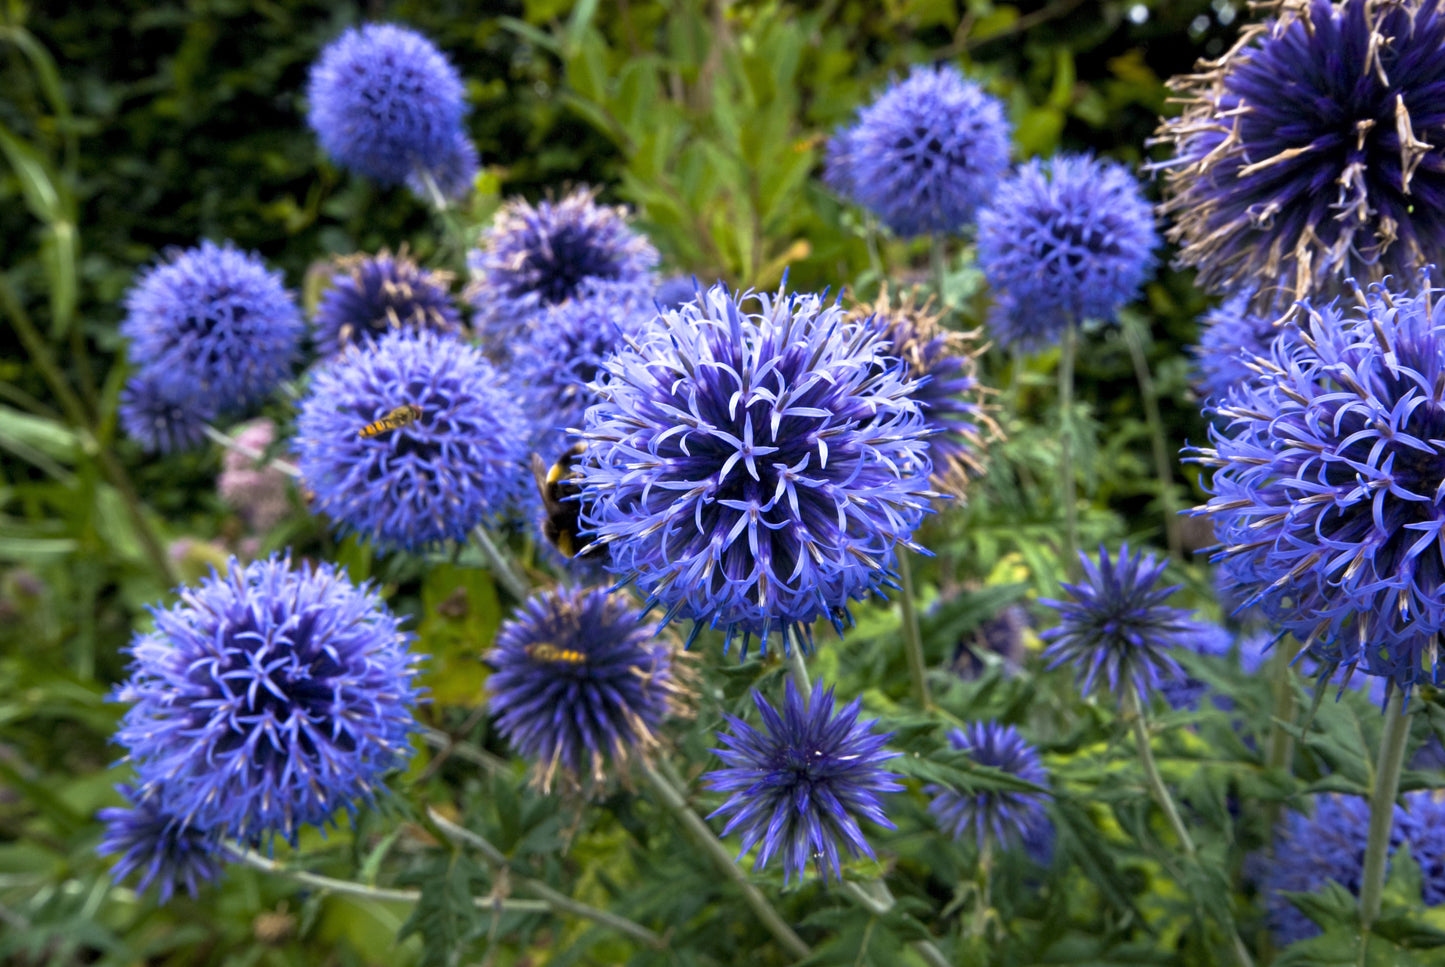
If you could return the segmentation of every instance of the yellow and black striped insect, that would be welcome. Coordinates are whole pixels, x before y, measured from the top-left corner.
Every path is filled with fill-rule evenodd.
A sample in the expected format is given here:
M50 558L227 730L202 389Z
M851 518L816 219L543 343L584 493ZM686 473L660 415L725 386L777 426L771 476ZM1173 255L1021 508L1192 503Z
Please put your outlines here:
M422 408L416 404L406 403L392 409L376 421L361 428L357 435L362 438L371 438L409 425L419 419L423 414Z
M532 467L546 516L543 523L543 535L560 553L569 558L578 556L579 546L585 543L579 536L581 509L577 496L582 491L576 480L576 465L585 449L580 442L566 451L549 470L540 455L532 453ZM595 549L587 551L585 556L591 556Z
M585 653L571 649L566 649L547 643L534 643L526 647L525 651L528 657L541 662L551 662L573 664L586 663L587 657Z

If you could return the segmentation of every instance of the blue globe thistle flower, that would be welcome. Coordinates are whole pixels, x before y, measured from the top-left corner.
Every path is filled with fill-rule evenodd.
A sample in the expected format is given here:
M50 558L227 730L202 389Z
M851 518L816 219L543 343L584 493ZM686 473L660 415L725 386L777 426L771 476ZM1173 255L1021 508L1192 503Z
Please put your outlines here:
M385 250L373 256L360 254L336 258L330 284L322 294L313 322L313 335L317 354L326 359L352 344L361 344L395 330L431 331L445 334L459 331L461 319L450 293L451 273L421 268L404 250L394 256Z
M941 828L957 840L968 834L982 850L987 841L1003 848L1023 844L1046 856L1052 849L1039 849L1052 841L1052 826L1045 811L1046 793L992 789L967 792L930 784L924 791L933 797L928 807ZM1027 782L1047 788L1049 780L1036 748L1025 740L1015 727L992 722L974 722L962 729L951 729L948 735L952 747L966 752L971 760L980 765L993 767Z
M971 335L942 329L941 315L926 304L919 306L910 292L894 305L885 285L874 305L856 308L852 315L879 329L884 353L900 358L907 366L909 376L916 381L913 397L922 410L929 430L929 454L934 470L932 481L940 491L962 497L968 479L982 472L980 460L988 439L997 438L1001 432L986 412L981 385L977 379Z
M658 286L653 298L656 304L662 309L677 308L695 299L701 289L696 277L689 275L676 275L663 280Z
M1205 398L1215 400L1223 399L1235 385L1254 379L1257 374L1250 366L1250 358L1268 355L1270 346L1277 336L1292 338L1297 331L1293 326L1275 327L1273 316L1256 314L1249 309L1251 298L1248 294L1237 294L1203 316L1198 345L1193 349L1198 373L1197 384Z
M509 510L527 486L526 456L529 428L511 393L481 351L456 339L429 332L398 332L387 334L366 349L349 349L317 370L301 407L293 446L303 484L316 494L312 508L330 517L342 533L355 533L385 549L415 550L441 540L465 540L473 527ZM408 404L421 409L416 420L392 430L362 437L361 431L397 408Z
M586 412L586 449L580 467L584 526L609 548L612 570L666 608L668 618L681 614L700 625L724 626L729 645L735 633L760 635L764 650L771 630L792 629L791 639L811 643L811 622L825 614L841 629L849 603L888 583L898 545L917 549L910 536L929 508L927 428L902 365L886 355L875 329L847 319L843 310L812 295L734 295L718 284L693 303L660 314L631 345L605 361L605 373L591 385L601 400Z
M1304 303L1308 326L1296 338L1276 340L1268 356L1254 359L1260 374L1210 409L1228 425L1210 430L1213 447L1194 450L1199 462L1215 468L1208 503L1195 512L1211 516L1220 547L1214 559L1224 561L1250 603L1258 602L1324 664L1324 675L1339 665L1392 679L1407 692L1418 681L1440 682L1437 639L1445 624L1445 458L1439 442L1445 435L1445 309L1427 279L1420 295L1396 294L1378 285L1351 306L1333 304L1317 310Z
M1031 349L1058 341L1066 327L1090 319L1112 321L1121 307L1135 298L1155 267L1153 251L1159 243L1149 203L1142 197L1137 179L1118 162L1067 154L1028 162L996 189L987 208L979 214L978 262L997 298L988 320L989 331L1001 345Z
M1277 307L1308 296L1332 294L1337 280L1376 281L1388 275L1410 275L1445 252L1445 58L1445 13L1436 0L1378 3L1289 0L1271 21L1249 28L1223 58L1170 83L1186 106L1181 116L1163 121L1158 134L1173 150L1173 157L1157 166L1167 171L1165 212L1175 218L1168 237L1180 244L1180 262L1197 268L1199 283L1215 292L1259 288L1263 299Z
M242 408L265 397L289 375L298 356L305 323L279 272L269 271L259 255L204 241L196 248L170 252L166 260L140 274L126 298L127 314L119 329L130 343L129 357L161 398L178 403L208 407L219 412Z
M1079 553L1086 579L1076 584L1062 584L1072 600L1041 600L1058 613L1061 624L1040 636L1050 643L1043 654L1050 670L1066 663L1078 667L1081 691L1087 693L1098 683L1106 686L1109 693L1119 695L1121 687L1133 688L1141 708L1148 706L1150 691L1159 686L1161 679L1181 677L1182 673L1170 652L1177 646L1196 638L1204 628L1192 619L1192 612L1166 606L1165 602L1178 586L1156 586L1168 563L1140 553L1130 557L1127 543L1114 561L1101 545L1097 564L1083 552Z
M439 193L443 202L464 201L474 190L476 177L480 170L480 156L469 134L464 127L459 127L454 136L451 148L433 164L414 167L405 182L414 195L428 201L436 201L435 195Z
M482 248L467 253L473 280L466 295L477 310L475 326L493 341L490 350L505 356L509 339L540 324L548 308L576 298L585 298L610 292L619 299L651 300L657 284L653 273L659 255L648 240L630 228L626 208L597 205L593 189L577 188L558 202L542 201L535 207L520 197L505 204L484 236Z
M162 905L170 901L177 887L184 887L192 898L197 898L201 883L216 880L223 874L224 854L218 829L204 830L184 822L161 808L157 795L141 796L129 785L116 786L129 805L102 809L97 816L105 825L104 837L96 849L99 855L119 855L111 873L117 884L134 871L142 873L136 890L143 892L154 883Z
M120 395L119 422L126 435L140 443L148 452L165 454L198 448L205 440L204 427L218 416L212 400L205 397L175 401L169 398L160 388L155 373L146 370L129 376Z
M1025 634L1031 627L1031 621L1027 611L1019 604L1010 604L958 640L954 653L952 669L961 679L972 680L982 677L987 667L984 656L991 654L1002 659L1003 669L1010 674L1016 673L1022 666L1026 656ZM942 605L945 599L940 596L929 609L933 611Z
M535 780L547 791L559 773L573 786L602 783L606 762L623 768L634 755L645 760L659 744L657 731L666 717L683 712L687 691L681 680L673 648L626 595L596 588L588 590L560 588L531 596L501 628L487 659L494 669L486 684L499 730L519 753L536 764Z
M371 588L352 585L343 571L328 563L293 568L290 559L272 558L243 565L232 557L225 576L215 574L182 591L179 603L153 610L154 630L134 637L129 679L118 688L116 699L131 704L116 735L138 775L136 798L155 801L158 808L183 826L213 830L253 842L278 834L294 844L301 824L322 825L340 809L354 811L357 801L373 801L382 776L408 759L418 657L408 653L409 636Z
M794 873L801 875L812 858L821 877L841 877L839 844L852 856L875 857L858 824L860 816L888 829L896 828L883 812L880 794L901 789L897 774L885 770L882 763L898 754L883 749L892 733L876 733L876 719L858 723L859 698L835 712L834 693L816 682L807 705L791 679L787 681L781 715L758 691L752 697L762 717L764 730L758 731L740 719L725 714L730 732L716 733L726 748L713 750L727 765L702 776L706 787L730 795L708 818L728 816L722 836L741 829L743 841L739 859L756 844L761 844L753 869L763 868L776 853L782 858L786 883Z
M367 24L347 31L324 49L310 71L307 95L310 105L308 121L324 151L337 163L386 186L401 184L418 167L437 169L455 157L466 111L464 84L452 64L428 39L411 29L391 24Z
M1210 692L1210 686L1182 667L1178 677L1166 677L1159 682L1158 691L1173 710L1198 710L1205 695ZM1217 658L1223 658L1229 655L1234 646L1234 636L1218 625L1202 624L1197 634L1181 637L1174 647L1186 649L1197 654ZM1214 702L1233 707L1227 696L1219 696Z
M870 105L860 109L853 125L838 132L828 146L824 181L837 192L878 215L882 222L900 236L957 233L966 227L1008 169L1010 128L1001 103L950 65L915 68L906 79L889 87Z

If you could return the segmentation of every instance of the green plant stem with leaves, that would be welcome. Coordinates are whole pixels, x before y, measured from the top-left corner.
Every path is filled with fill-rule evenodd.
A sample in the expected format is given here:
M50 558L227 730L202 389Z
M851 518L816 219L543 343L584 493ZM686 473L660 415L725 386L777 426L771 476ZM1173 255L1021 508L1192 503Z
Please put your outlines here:
M896 902L891 892L882 879L865 881L842 880L841 891L874 916L882 918L895 906ZM952 963L930 939L914 940L909 946L930 967L952 967Z
M491 539L484 526L479 525L472 530L473 539L487 560L493 576L519 601L525 601L531 590L527 582L515 571L510 562Z
M1369 931L1379 913L1381 906L1390 836L1394 822L1394 810L1409 739L1412 710L1405 708L1403 691L1392 682L1384 713L1384 726L1370 801L1370 821L1361 882L1360 899L1360 920L1362 930L1360 964L1365 963L1365 948Z
M1143 707L1135 690L1126 684L1124 695L1123 709L1125 716L1129 718L1136 738L1140 760L1150 792L1161 809L1190 861L1194 862L1197 858L1196 849L1188 830L1183 823L1173 799L1158 770L1152 751L1147 720Z
M1139 320L1126 312L1121 319L1121 326L1132 360L1150 435L1161 504L1164 514L1166 540L1171 557L1176 561L1182 561L1183 555L1179 521L1179 511L1174 488L1172 465L1159 406L1157 390L1149 368L1144 336Z
M1058 374L1060 418L1059 486L1065 521L1064 548L1064 572L1071 575L1077 567L1078 539L1077 512L1077 492L1073 464L1073 418L1074 372L1077 349L1077 325L1071 321L1066 327L1063 334Z
M898 571L902 589L900 596L905 654L908 662L914 697L925 710L932 709L933 705L926 677L927 672L908 549L900 548L898 554Z

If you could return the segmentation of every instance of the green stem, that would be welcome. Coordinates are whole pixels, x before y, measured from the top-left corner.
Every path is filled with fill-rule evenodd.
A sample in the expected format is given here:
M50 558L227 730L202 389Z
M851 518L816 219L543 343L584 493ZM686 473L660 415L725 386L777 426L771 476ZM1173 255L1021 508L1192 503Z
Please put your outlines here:
M233 451L265 468L272 468L283 474L296 479L301 476L299 468L294 464L279 458L267 459L265 453L242 443L234 437L221 431L209 424L202 424L202 431L206 437L224 448Z
M1370 928L1380 911L1389 841L1394 821L1394 810L1409 737L1412 710L1406 710L1403 703L1403 691L1392 683L1384 714L1384 727L1370 803L1370 822L1361 883L1360 908L1363 947Z
M863 883L844 879L841 883L842 891L872 915L882 918L894 907L895 901L883 880L874 880ZM930 939L916 940L909 946L931 967L953 967L949 960ZM875 890L882 895L874 895Z
M225 848L235 861L261 871L281 876L303 885L339 894L389 902L417 902L421 895L419 891L373 887L353 881L336 879L300 870L292 869L236 844L228 843ZM487 897L473 897L473 904L480 910L491 910L499 907L508 912L533 914L550 912L550 905L540 900L523 900Z
M909 553L906 548L900 548L898 555L898 569L901 585L901 600L904 643L915 700L925 709L931 709L933 705L926 678L926 667L919 619L916 608Z
M688 805L681 791L651 764L643 764L642 772L666 809L681 826L689 832L693 840L707 855L724 875L742 892L744 900L759 920L790 954L799 958L810 957L812 950L781 917L757 887L752 884L731 855L703 820Z
M880 284L886 277L879 244L876 221L869 213L866 217L865 230L865 242L869 258L870 267Z
M661 949L667 946L663 937L631 920L573 899L548 886L545 882L511 871L509 860L500 850L479 834L453 823L429 806L426 815L444 835L454 841L476 849L495 870L508 869L513 882L542 900L556 913L577 916L609 927L653 947Z
M1178 812L1172 797L1163 781L1153 757L1145 715L1137 694L1132 687L1126 687L1124 698L1124 712L1131 717L1136 737L1141 762L1149 789L1166 816L1167 820L1191 861L1198 859L1194 843Z
M1266 748L1266 768L1272 771L1289 770L1293 760L1293 737L1283 724L1293 721L1296 710L1295 695L1292 678L1293 649L1285 645L1283 640L1274 647L1271 672L1274 703L1274 712ZM1268 834L1271 838L1280 813L1281 803L1273 800L1266 808L1266 818Z
M930 259L935 290L942 319L948 318L949 310L946 298L947 259L946 246L946 238L940 234L935 234L931 236Z
M806 665L801 643L795 640L789 641L792 632L785 630L785 636L786 660L791 677L805 704L809 699L812 689L811 680Z
M977 903L971 932L974 937L984 938L991 896L992 840L986 837L983 841L980 850L976 875Z
M1071 575L1077 566L1078 537L1077 532L1077 492L1073 466L1073 423L1074 369L1077 344L1076 325L1069 323L1063 335L1058 376L1060 411L1060 451L1059 455L1060 493L1065 519L1064 571Z
M1183 554L1179 522L1179 509L1175 496L1172 465L1158 402L1157 391L1149 369L1146 351L1139 321L1127 315L1120 323L1131 355L1150 433L1161 504L1165 517L1165 531L1170 555L1177 561L1182 560Z
M479 525L473 529L472 536L486 558L493 574L518 601L525 601L531 591L527 584L512 568L510 564L493 542L483 526Z

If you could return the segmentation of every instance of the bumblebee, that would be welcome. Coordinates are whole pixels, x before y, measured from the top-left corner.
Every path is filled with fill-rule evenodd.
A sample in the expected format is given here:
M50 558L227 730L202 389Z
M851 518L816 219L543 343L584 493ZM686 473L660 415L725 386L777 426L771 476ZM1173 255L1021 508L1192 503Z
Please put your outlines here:
M581 506L577 497L582 490L576 481L576 466L584 450L583 444L579 443L568 449L549 470L540 455L533 453L531 458L533 471L546 515L543 524L543 535L560 553L569 558L577 557L579 547L586 542L579 537ZM595 547L584 552L581 556L590 558L599 551Z
M362 438L371 438L409 425L419 419L423 414L422 408L416 404L406 403L391 410L376 421L365 426L359 430L358 436Z
M573 664L581 664L586 662L587 658L586 654L578 650L560 648L549 643L534 643L526 647L525 652L527 656L537 661Z

